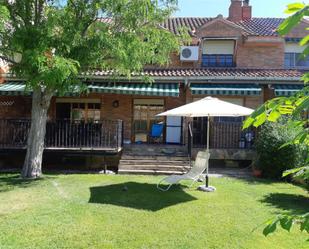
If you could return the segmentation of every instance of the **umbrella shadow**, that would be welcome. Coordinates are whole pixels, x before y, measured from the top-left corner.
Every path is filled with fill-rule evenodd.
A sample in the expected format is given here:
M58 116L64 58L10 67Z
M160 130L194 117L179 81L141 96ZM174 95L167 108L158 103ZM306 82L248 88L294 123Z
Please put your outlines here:
M141 183L133 182L125 182L125 183L102 186L96 186L90 188L90 196L89 203L104 204L108 204L123 207L132 208L140 210L156 211L175 205L196 200L196 198L183 191L180 187L171 189L167 192L160 191L156 188L156 184Z

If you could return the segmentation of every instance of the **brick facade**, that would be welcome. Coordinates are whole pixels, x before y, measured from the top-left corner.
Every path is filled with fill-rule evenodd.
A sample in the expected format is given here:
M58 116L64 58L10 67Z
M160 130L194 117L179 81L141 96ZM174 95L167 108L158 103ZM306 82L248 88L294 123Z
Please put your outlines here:
M119 119L123 121L124 139L134 141L132 132L133 128L132 126L133 122L133 103L134 99L164 99L164 106L165 110L177 107L185 104L185 97L183 87L183 85L180 86L181 93L179 97L157 97L153 96L151 97L136 95L105 94L90 94L87 96L82 96L81 99L85 98L94 99L101 99L101 118L114 120ZM56 119L56 97L53 97L49 111L49 119ZM119 101L119 106L114 108L113 103L114 101ZM24 117L22 112L15 116L18 117ZM68 99L76 99L73 97L68 97ZM29 112L26 117L30 117L30 112ZM0 117L2 116L0 111Z
M206 24L196 31L195 36L196 34L195 41L198 37L201 41L198 43L200 47L199 52L199 60L195 62L182 62L178 53L171 54L170 59L170 64L163 68L202 68L201 57L202 59L202 44L201 40L205 38L216 37L220 39L229 37L235 39L236 43L235 52L234 56L237 68L248 68L271 69L284 69L284 53L285 39L278 37L248 37L243 34L242 30L230 24L225 20L220 17L211 22ZM304 35L309 34L309 31L304 30L308 25L304 22L303 22L287 36L293 38L297 38L304 37Z
M220 39L225 38L235 39L236 45L234 54L235 66L238 68L275 69L284 69L284 53L285 41L284 37L280 37L275 31L283 20L274 18L261 18L257 20L252 19L252 6L249 5L249 1L235 0L231 0L228 18L223 18L221 14L210 20L206 18L205 24L199 25L195 24L201 21L197 19L195 20L184 20L183 26L189 27L193 33L191 45L196 45L200 47L199 60L195 62L182 62L178 53L174 53L170 55L171 62L167 68L193 68L197 69L202 68L201 57L202 59L202 49L203 39L212 38ZM309 34L309 30L305 30L308 26L308 22L302 21L299 25L292 30L286 37L291 38L301 38ZM176 27L170 24L165 26L176 33ZM181 23L181 20L175 20L171 23ZM247 21L254 20L249 26ZM186 26L186 22L190 22L190 26Z
M278 43L279 42L266 43L258 42L254 43L244 42L238 45L236 55L236 63L237 67L242 68L254 68L265 69L269 68L274 69L280 69L284 68L284 42Z
M90 94L87 96L80 97L79 99L101 99L101 118L106 119L113 119L111 120L119 119L123 121L124 135L124 139L134 141L133 134L133 103L134 99L164 99L164 109L167 110L189 103L205 96L193 96L189 88L185 88L184 84L180 84L180 97L149 97L137 95L102 94ZM31 114L31 97L13 96L12 97L6 96L0 96L0 117L5 118L30 118ZM255 108L262 103L262 96L234 96L233 98L243 99L243 105L251 108ZM52 97L51 104L48 113L48 120L56 120L56 97ZM119 107L113 107L113 103L115 100L119 101ZM5 107L5 103L13 103L13 104ZM223 98L228 96L215 96L213 97ZM68 99L76 99L76 97L68 97ZM184 124L183 130L186 130L186 124Z
M170 64L163 68L178 69L198 69L202 68L202 49L203 39L208 38L213 38L222 39L226 38L235 40L234 60L236 64L236 68L263 69L284 69L284 53L285 39L275 35L253 35L236 22L240 21L250 19L252 12L251 6L239 0L231 0L230 15L226 20L221 15L191 30L193 32L191 45L199 45L199 60L194 62L184 62L180 60L179 53L174 53L170 55ZM96 98L101 100L101 118L114 119L118 119L123 120L124 126L124 139L133 141L133 99L154 98L164 99L164 106L166 110L174 108L193 101L196 98L201 98L206 96L193 96L188 88L184 86L185 76L178 81L181 81L179 97L154 97L127 95L111 94L91 94L87 96L83 96L80 98ZM31 111L31 98L19 96L18 97L0 96L0 118L29 118ZM274 97L274 90L268 87L269 82L262 82L262 92L261 96L230 96L228 97L242 99L243 105L250 108L256 108L265 101ZM286 37L293 38L299 38L309 34L309 31L303 30L309 25L304 21ZM56 96L51 100L51 105L48 114L50 119L56 119ZM214 79L201 81L201 83L206 83L213 82L227 84L221 77L214 77ZM235 77L232 81L243 83L256 83L253 75L251 79L246 82ZM119 101L119 107L112 106L115 100ZM223 98L228 96L214 96L219 98ZM184 130L186 130L186 124L184 124ZM160 78L156 80L160 83ZM170 80L175 82L175 79ZM12 105L10 101L13 101Z
M31 99L30 97L16 96L0 96L0 117L3 118L21 118L19 117L27 118L31 116Z

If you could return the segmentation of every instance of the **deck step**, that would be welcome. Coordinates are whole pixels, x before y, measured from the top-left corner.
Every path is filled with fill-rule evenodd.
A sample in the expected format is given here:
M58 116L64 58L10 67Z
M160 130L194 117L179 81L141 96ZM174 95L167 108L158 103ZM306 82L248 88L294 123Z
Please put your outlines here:
M173 166L167 165L122 165L118 168L120 169L124 169L137 170L143 169L148 170L148 169L153 170L161 170L168 171L166 170L175 171L187 172L190 168L189 166L177 165Z
M159 165L172 165L170 166L177 165L182 165L184 166L189 165L189 161L179 160L170 160L172 161L166 160L125 160L121 159L120 162L121 165L154 165L152 164Z
M173 171L167 170L169 171L159 170L147 170L143 169L135 170L119 169L118 172L118 174L132 174L149 175L173 175L171 174L180 175L184 173L180 171Z
M152 156L146 155L131 155L123 154L121 158L123 160L129 160L133 159L143 160L141 159L148 160L162 160L175 161L179 161L188 160L188 156L169 156L151 155Z
M183 174L187 172L190 168L190 161L188 157L187 150L186 146L170 145L149 145L144 144L140 145L136 145L135 144L124 146L124 148L119 162L118 173L121 174L135 174L158 175Z
M183 174L189 170L190 166L190 162L188 157L182 153L179 154L179 156L174 154L170 156L169 155L155 154L150 154L146 152L143 155L135 153L130 153L124 152L121 157L119 164L118 173L121 174L136 174L159 175Z

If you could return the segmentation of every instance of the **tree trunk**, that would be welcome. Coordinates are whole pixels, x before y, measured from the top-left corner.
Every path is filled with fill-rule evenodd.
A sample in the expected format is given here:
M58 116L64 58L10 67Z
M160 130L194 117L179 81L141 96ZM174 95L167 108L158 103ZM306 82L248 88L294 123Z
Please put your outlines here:
M45 91L41 91L41 89L37 89L33 91L32 101L31 124L30 130L28 135L27 144L27 151L21 175L22 175L22 178L37 178L41 176L42 170L42 159L44 147L44 142L46 130L47 112L49 107L52 94Z

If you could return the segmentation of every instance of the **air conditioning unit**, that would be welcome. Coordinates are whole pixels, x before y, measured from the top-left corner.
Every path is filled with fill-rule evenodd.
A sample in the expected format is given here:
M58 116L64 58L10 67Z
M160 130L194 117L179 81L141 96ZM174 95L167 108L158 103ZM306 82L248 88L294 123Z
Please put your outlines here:
M180 56L180 60L183 61L197 61L199 56L199 47L197 46L181 46Z

